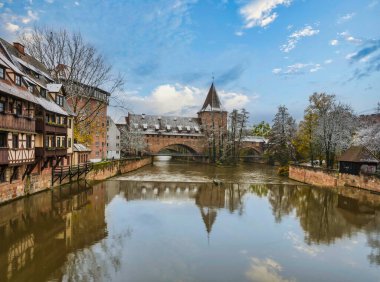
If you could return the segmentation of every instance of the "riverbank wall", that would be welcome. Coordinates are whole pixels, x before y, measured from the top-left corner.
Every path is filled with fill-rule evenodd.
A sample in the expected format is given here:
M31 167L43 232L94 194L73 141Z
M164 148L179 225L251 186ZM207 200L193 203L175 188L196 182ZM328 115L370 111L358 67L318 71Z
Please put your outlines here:
M75 177L72 181L67 177L61 181L57 181L52 184L52 169L47 168L38 173L33 173L29 176L22 179L21 177L11 182L0 183L0 204L8 202L22 197L40 192L51 188L77 181L80 179L85 179L89 181L101 181L117 175L127 173L136 170L152 163L152 157L146 157L146 158L126 160L116 160L97 163L93 164L92 170L91 170L86 174L82 174L79 178Z
M346 186L369 190L375 192L380 192L380 177L373 175L366 175L362 174L358 175L344 174L338 172L334 170L329 170L321 168L304 166L298 165L289 165L289 178L297 181L309 184L316 186L327 187L342 187Z

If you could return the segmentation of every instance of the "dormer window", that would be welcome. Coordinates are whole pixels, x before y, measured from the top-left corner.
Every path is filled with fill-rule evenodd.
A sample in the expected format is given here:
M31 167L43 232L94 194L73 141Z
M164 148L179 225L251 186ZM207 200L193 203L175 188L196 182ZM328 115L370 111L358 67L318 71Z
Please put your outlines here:
M5 68L1 67L0 68L0 79L5 79Z
M21 86L21 76L16 74L15 75L15 84L19 86Z
M60 95L56 95L56 103L61 106L63 106L63 99L64 97Z
M46 89L42 88L40 90L40 95L45 98L46 98Z

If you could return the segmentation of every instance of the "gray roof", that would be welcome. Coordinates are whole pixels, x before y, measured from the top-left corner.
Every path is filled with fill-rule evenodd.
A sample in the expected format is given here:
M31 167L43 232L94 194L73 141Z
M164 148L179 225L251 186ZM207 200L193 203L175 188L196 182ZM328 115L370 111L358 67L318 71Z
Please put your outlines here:
M49 92L51 92L55 93L59 92L62 87L62 84L50 83L46 85Z
M203 106L201 110L201 112L206 111L223 111L223 108L216 90L214 83L212 83L205 101Z
M242 142L250 142L267 143L268 141L269 140L261 136L246 136L242 138Z
M168 116L150 115L140 114L142 115L133 114L129 114L129 125L132 131L140 131L147 134L162 133L166 133L171 134L175 133L180 134L200 134L200 122L199 118L193 117Z
M1 80L0 81L0 91L11 95L30 102L34 103L38 103L38 102L35 96L28 91L5 83Z
M58 105L54 102L42 97L35 97L35 100L36 98L38 104L42 106L45 110L59 114L66 116L70 115Z
M91 152L91 150L84 145L79 143L74 143L73 146L73 151L76 152Z

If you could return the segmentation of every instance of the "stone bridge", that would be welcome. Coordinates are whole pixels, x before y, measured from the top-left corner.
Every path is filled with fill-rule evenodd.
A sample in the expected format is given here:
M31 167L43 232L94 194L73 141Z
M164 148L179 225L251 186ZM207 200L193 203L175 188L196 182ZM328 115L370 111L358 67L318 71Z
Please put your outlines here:
M174 151L196 155L200 155L204 154L205 146L205 140L204 136L198 135L200 136L182 135L173 135L164 134L160 135L145 135L145 139L148 145L148 152L151 154L157 154L166 152L170 151Z

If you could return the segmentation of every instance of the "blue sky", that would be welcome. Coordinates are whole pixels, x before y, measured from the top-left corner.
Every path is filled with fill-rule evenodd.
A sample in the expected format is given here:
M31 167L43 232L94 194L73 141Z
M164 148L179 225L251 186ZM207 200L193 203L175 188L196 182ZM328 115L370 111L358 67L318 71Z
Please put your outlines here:
M337 95L338 99L351 105L357 113L373 113L380 96L380 0L328 0L152 0L148 1L140 0L121 1L113 0L0 0L0 36L10 41L15 40L20 32L27 32L35 25L46 25L81 32L87 40L97 47L112 65L115 71L125 75L126 81L123 91L116 94L128 108L136 113L179 114L194 115L201 106L214 75L217 89L227 109L246 107L253 123L262 120L271 121L278 105L285 104L296 119L301 119L309 97L314 92L325 92ZM110 108L111 115L116 119L124 113L115 108Z

